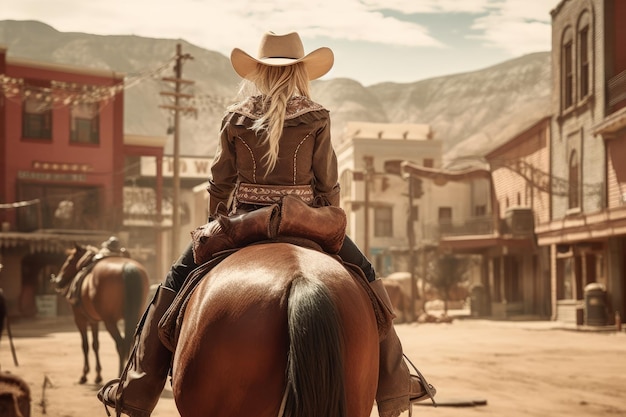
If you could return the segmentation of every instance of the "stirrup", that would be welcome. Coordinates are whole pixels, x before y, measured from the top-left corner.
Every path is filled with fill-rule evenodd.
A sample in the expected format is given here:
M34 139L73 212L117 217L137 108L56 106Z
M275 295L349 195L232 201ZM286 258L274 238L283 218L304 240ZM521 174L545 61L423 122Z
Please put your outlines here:
M117 405L115 401L111 400L107 394L109 392L113 385L117 383L118 387L121 382L121 379L118 378L108 381L97 393L97 398L103 403L107 416L111 417L111 413L109 411L108 406L116 410L116 415L119 417L120 413L117 410Z
M424 389L425 394L409 399L410 403L419 402L424 400L430 398L432 402L434 407L438 407L434 397L436 393L436 390L433 385L429 384L425 378L422 374L405 354L403 353L404 358L411 366L417 375L415 375L420 381L421 384Z

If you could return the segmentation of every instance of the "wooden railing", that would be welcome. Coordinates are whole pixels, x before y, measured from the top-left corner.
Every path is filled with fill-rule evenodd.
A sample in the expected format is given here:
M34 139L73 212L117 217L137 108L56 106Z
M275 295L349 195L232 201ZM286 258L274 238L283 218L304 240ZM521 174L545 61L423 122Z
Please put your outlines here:
M445 237L465 236L476 235L491 235L495 233L494 220L492 216L480 216L478 217L473 217L457 222L440 220L439 222L426 225L424 231L424 239L435 241Z

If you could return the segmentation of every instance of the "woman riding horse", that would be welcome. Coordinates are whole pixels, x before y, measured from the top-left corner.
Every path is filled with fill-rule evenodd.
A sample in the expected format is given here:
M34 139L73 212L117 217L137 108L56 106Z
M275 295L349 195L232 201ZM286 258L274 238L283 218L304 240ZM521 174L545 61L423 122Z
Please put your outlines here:
M255 92L242 101L231 106L223 120L219 145L211 170L212 176L208 187L210 220L217 216L259 212L268 205L279 202L285 195L297 195L310 206L339 206L339 196L337 160L331 139L329 111L310 99L310 82L326 74L333 67L334 53L324 46L306 55L298 33L279 35L270 32L263 35L257 59L236 47L231 54L232 67L243 79L241 93ZM161 344L158 335L158 323L188 276L197 266L194 260L193 245L189 246L173 265L150 305L138 330L135 348L121 377L106 384L97 395L103 403L131 416L148 417L156 405L170 368L171 352ZM380 417L394 416L409 408L411 401L419 401L432 397L434 389L419 377L411 375L404 360L401 343L392 326L387 335L380 343L379 378L376 400ZM392 309L385 290L371 264L347 235L338 254L345 262L361 267L374 293ZM212 221L212 239L236 243L245 231L237 228L237 223L227 231L220 229L221 222Z

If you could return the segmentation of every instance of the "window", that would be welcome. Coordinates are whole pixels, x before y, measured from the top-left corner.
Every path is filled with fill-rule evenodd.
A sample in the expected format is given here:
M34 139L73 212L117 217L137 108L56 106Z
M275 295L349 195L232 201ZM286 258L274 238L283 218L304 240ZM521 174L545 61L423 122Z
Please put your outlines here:
M23 138L34 139L52 139L52 111L50 107L43 99L34 97L29 97L24 100L22 115L22 134Z
M589 95L590 62L589 57L589 27L585 26L579 33L580 49L580 98L582 99Z
M379 237L393 237L393 211L391 207L377 207L374 211L374 236Z
M579 207L579 196L580 192L579 175L579 169L578 156L576 150L572 150L570 154L569 163L569 168L568 179L569 181L568 206L570 209Z
M98 103L81 103L74 106L71 111L71 142L76 143L80 143L99 144L99 122Z
M487 215L487 209L486 205L482 204L484 205L476 205L474 209L474 215L477 217L482 217Z
M96 187L65 186L61 185L45 184L17 183L18 198L22 200L31 200L36 198L41 201L40 206L32 213L23 211L18 219L18 226L21 231L29 231L34 228L41 229L67 229L98 230L109 227L109 222L114 213L105 213L100 209L101 205L100 190Z
M439 207L438 212L439 227L441 233L452 233L452 207Z
M564 108L567 109L573 105L573 95L574 87L573 83L574 81L572 59L573 61L572 46L571 40L564 45L563 56L563 98Z
M444 221L451 222L452 220L452 208L450 207L439 207L438 213L439 219L440 222Z
M434 166L434 160L431 158L425 158L423 161L423 166L427 168L433 168Z
M341 195L343 197L350 197L352 192L353 172L348 170L342 172L340 179Z

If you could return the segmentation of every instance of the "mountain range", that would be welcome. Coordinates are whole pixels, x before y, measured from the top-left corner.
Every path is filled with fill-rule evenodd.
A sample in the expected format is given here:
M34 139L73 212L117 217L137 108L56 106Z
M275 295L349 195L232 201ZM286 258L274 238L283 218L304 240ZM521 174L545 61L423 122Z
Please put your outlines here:
M432 78L409 83L385 82L366 87L354 80L346 78L318 80L312 83L312 97L331 111L333 141L340 144L346 123L354 121L430 124L435 133L434 138L442 141L446 160L469 155L482 155L505 142L538 120L550 114L551 88L551 52L538 52L507 61L481 70ZM166 137L174 116L158 106L171 103L161 92L172 91L172 83L163 81L163 77L174 77L173 62L177 44L181 45L183 54L189 54L192 58L183 61L182 78L195 82L183 92L193 94L195 98L185 104L197 108L196 114L182 116L180 155L214 155L220 122L226 105L235 101L240 79L230 65L229 58L220 53L202 48L180 39L158 39L127 35L99 35L59 31L41 21L0 20L0 44L7 48L7 57L113 71L125 74L128 86L125 91L125 133ZM173 139L170 134L165 153L171 152Z

